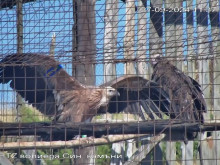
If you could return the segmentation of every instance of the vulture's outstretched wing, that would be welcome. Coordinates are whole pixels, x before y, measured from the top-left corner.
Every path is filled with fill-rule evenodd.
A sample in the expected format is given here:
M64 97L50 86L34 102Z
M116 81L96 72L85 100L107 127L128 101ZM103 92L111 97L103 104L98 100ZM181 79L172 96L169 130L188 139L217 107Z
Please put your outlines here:
M62 67L53 57L43 55L27 53L28 54L15 54L7 56L0 62L0 83L10 83L10 87L17 91L23 98L38 109L44 114L50 116L54 116L56 112L55 110L59 107L59 103L55 100L55 96L59 91L64 90L68 91L76 89L78 90L84 88L82 84L81 84L76 80L70 77L66 71Z
M168 96L158 84L147 80L142 77L136 76L123 76L116 79L106 83L100 86L110 86L116 89L120 94L120 96L116 96L111 99L107 109L108 112L111 113L127 112L128 113L137 114L144 120L145 118L143 113L141 109L142 109L147 113L150 118L154 119L154 116L152 112L154 112L158 117L162 118L162 116L161 111L168 115L170 106L170 101ZM102 110L100 113L103 112Z
M152 76L152 81L154 81L161 85L165 92L169 94L169 97L171 101L171 107L170 111L171 117L184 120L184 121L189 122L203 122L203 117L202 113L207 111L206 105L200 85L194 80L190 77L186 75L181 71L174 66L167 60L166 59L161 57L157 57L155 62L153 66L154 70Z

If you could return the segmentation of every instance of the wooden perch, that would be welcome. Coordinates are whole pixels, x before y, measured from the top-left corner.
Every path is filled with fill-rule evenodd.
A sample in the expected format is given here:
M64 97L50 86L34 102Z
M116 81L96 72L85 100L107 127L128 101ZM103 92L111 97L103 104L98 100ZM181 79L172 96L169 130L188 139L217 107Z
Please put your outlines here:
M30 135L41 136L43 140L71 140L77 135L85 135L89 136L98 137L109 135L126 134L153 134L166 133L170 137L174 137L178 134L182 135L186 132L196 132L211 131L215 131L220 130L220 123L211 123L202 125L198 123L185 123L180 121L162 120L155 120L153 121L134 122L124 123L91 123L87 124L83 123L42 123L44 122L38 123L0 123L0 136L5 135L3 136L8 136L12 135L17 136L26 135Z
M100 145L118 142L127 140L137 138L141 136L145 136L142 134L138 135L134 134L129 134L131 135L110 135L105 137L99 138L94 138L90 137L86 138L79 138L74 140L64 141L52 141L48 142L44 141L24 142L9 142L5 143L1 142L0 145L0 149L9 150L17 148L22 149L43 149L54 148L52 149L59 148L68 148L79 147L84 147ZM155 143L155 141L153 141L158 139L154 139L153 138L152 143Z

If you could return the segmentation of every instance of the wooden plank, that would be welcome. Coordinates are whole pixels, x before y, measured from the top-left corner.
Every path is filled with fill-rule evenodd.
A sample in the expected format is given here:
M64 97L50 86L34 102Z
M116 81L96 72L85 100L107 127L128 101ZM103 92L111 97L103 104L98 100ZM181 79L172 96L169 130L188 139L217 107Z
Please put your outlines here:
M155 1L151 1L150 7L153 9L150 11L150 15L151 21L150 19L149 40L149 46L150 56L156 54L162 54L162 36L163 34L162 29L163 19L162 12L154 12L155 8L162 8L163 6L163 1L161 0L153 0ZM156 32L159 31L158 30L162 32L160 33ZM159 29L154 29L157 28ZM159 35L160 34L162 35Z
M111 155L118 155L116 154L122 155L122 158L112 157L111 160L110 165L121 165L123 161L123 157L125 156L125 141L120 141L122 142L114 143L112 144L112 148Z
M51 148L55 149L62 148L66 148L81 147L81 149L82 151L84 147L92 149L91 148L87 146L94 146L106 144L110 144L116 142L128 140L134 138L138 138L145 135L141 134L137 135L138 134L131 134L129 135L111 135L99 138L87 137L89 138L78 138L73 140L65 141L34 141L30 142L25 141L9 142L3 143L5 142L0 142L0 149L8 150L17 149L23 149L27 150L31 149L46 149ZM118 151L114 153L116 154L114 155L121 153ZM83 156L87 157L86 155Z
M135 5L134 0L127 0L126 3L126 20L125 27L124 44L124 58L127 59L134 59L134 51L135 27ZM133 62L126 62L125 65L124 69L124 73L130 75L130 74L132 75L136 73L135 69L134 64Z
M186 3L186 8L190 8L188 9L192 11L190 12L186 12L186 16L187 26L186 28L187 32L187 66L188 70L187 72L189 76L195 79L196 77L195 67L196 65L196 56L195 47L194 49L195 42L193 34L196 32L194 32L193 21L193 11L192 13L193 7L193 0L187 0Z
M167 161L169 165L176 165L176 143L174 142L166 142L166 161ZM170 136L175 136L173 135L172 135Z
M84 0L86 1L76 0L78 1L73 0L74 8L74 16L73 37L73 63L72 61L73 69L73 73L72 71L73 76L77 78L80 82L85 84L88 85L94 85L95 83L95 66L96 60L95 62L96 52L96 32L95 11L95 0ZM85 25L89 25L90 26L85 26Z
M177 68L179 68L180 70L184 70L185 66L184 68L183 59L184 59L183 54L183 45L184 47L183 38L183 13L181 12L176 12L178 13L173 13L175 17L174 20L175 18L174 26L175 24L175 55L176 57L175 56L176 63L175 61ZM174 5L176 9L181 9L183 6L183 1L181 0L175 0L175 1Z
M114 62L114 59L116 59L117 51L117 34L118 8L118 0L108 0L106 1L105 16L105 27L104 46L104 62L105 60L104 67L104 82L106 82L110 81L115 78L116 78L116 66Z
M155 1L151 1L150 6L152 9L150 12L150 28L148 32L149 32L149 55L151 59L152 57L153 59L154 55L158 55L158 54L162 55L163 39L163 30L162 32L163 17L162 12L154 12L155 8L157 8L159 9L163 7L163 1L161 0L153 0ZM148 74L151 75L152 73L152 68L149 68L149 70ZM160 31L160 33L157 32Z
M193 158L193 154L194 150L193 147L194 141L188 141L188 142L186 145L183 141L181 144L182 154L182 165L193 165L194 161Z
M174 57L171 59L175 59L176 55L176 49L175 45L176 41L176 35L175 22L174 24L175 20L175 15L173 13L165 12L165 34L166 50L166 56L170 57L170 56ZM176 7L175 5L175 1L177 0L166 0L165 4L165 8L170 8L172 9Z
M145 63L150 61L146 61L147 42L146 35L147 37L147 13L145 7L146 0L138 0L138 7L137 5L138 13L138 30L137 35L138 41L137 55L138 60L137 65L137 74L142 76L148 79L149 79L150 75L147 73L149 72L148 69L150 67L149 62L147 66L147 63Z
M136 143L138 142L133 139L129 139L131 140L127 140L127 151L126 156L127 154L128 159L132 157L132 156L137 150Z
M200 145L202 153L202 160L199 160L201 161L196 164L209 165L216 165L220 164L220 156L219 152L220 140L220 131L214 131L212 134L212 136L205 138L201 141L201 145Z

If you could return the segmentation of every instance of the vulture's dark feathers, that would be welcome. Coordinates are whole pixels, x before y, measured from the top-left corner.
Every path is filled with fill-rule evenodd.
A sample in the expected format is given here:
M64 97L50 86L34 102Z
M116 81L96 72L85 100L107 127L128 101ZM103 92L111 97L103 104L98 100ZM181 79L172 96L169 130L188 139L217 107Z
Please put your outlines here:
M203 123L204 121L203 116L203 112L207 112L207 109L204 97L202 92L201 87L195 80L185 74L174 66L166 59L162 57L157 57L153 63L153 71L152 78L151 80L159 84L162 88L169 96L171 103L170 114L172 118L180 119L185 121L188 122L199 122Z
M146 119L143 112L144 110L148 116L152 119L155 119L155 115L161 118L163 113L164 113L169 116L170 102L169 97L157 83L150 81L147 80L142 77L138 76L123 76L108 82L102 85L103 86L110 86L116 89L120 94L120 96L114 96L110 101L106 111L111 113L115 113L124 112L138 115L144 120ZM105 111L101 110L101 112L100 113Z

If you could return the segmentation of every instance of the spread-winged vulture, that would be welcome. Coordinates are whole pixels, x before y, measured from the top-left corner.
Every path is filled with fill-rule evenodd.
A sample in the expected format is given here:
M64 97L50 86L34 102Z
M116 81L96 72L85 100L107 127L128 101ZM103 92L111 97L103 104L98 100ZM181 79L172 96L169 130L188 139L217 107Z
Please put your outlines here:
M29 53L25 53L23 54L15 54L9 55L2 59L0 63L0 83L10 83L10 87L20 94L23 98L43 113L48 116L52 117L58 121L65 122L63 121L79 122L90 121L93 116L97 114L97 111L104 107L105 110L114 111L120 112L123 111L127 111L131 113L137 113L144 119L142 112L139 105L153 118L151 110L155 112L159 116L161 117L160 110L168 113L170 106L169 107L170 102L167 94L155 83L138 76L123 76L100 86L90 86L84 85L69 75L55 59L49 56Z

